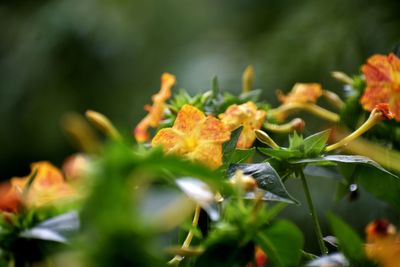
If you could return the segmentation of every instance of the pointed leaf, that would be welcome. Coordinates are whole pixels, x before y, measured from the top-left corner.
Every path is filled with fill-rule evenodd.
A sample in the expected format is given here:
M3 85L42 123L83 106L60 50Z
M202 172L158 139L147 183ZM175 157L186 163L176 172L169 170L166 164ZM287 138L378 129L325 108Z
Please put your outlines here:
M293 134L289 136L289 149L294 150L298 150L302 151L303 149L303 137L295 132Z
M229 178L233 177L238 169L242 170L245 175L251 176L257 181L258 187L262 189L270 192L277 196L285 199L291 203L295 203L298 204L299 202L295 199L288 193L279 176L277 173L269 163L257 163L255 164L231 164L228 169L228 176Z
M325 130L327 131L320 132L310 136L305 139L304 140L303 145L304 143L304 150L306 155L309 156L316 156L320 154L324 149L328 140L330 134L330 130Z
M51 241L63 243L67 243L67 236L74 233L78 231L80 227L80 223L78 213L73 211L49 219L39 224L32 228L25 230L20 233L20 237L27 238L37 239Z
M243 126L241 126L239 127L233 131L232 131L231 135L230 140L227 141L223 143L222 150L223 148L223 162L226 164L230 163L231 158L236 148L237 143L241 133L243 129Z
M295 164L311 163L314 164L319 164L329 162L346 163L365 164L376 168L380 170L381 171L393 176L394 177L398 178L397 175L393 174L385 169L380 165L374 161L368 158L363 156L353 155L328 155L326 156L314 158L309 158L298 160L294 160L289 162Z
M281 267L294 267L298 266L302 255L301 251L304 242L303 237L301 232L295 225L290 222L282 220L275 223L263 231L258 233L255 238L255 242L263 249L274 264L275 265Z
M297 150L285 149L274 149L262 147L261 147L257 149L262 153L268 156L281 160L286 160L290 159L301 158L303 154L303 153Z
M253 156L256 150L254 147L250 149L235 149L231 156L230 161L230 163L241 163L245 162Z
M293 204L293 200L285 198L283 198L268 191L262 189L258 189L255 191L247 192L243 198L248 199L254 199L259 196L260 192L262 195L262 200L267 201L273 201L285 203Z

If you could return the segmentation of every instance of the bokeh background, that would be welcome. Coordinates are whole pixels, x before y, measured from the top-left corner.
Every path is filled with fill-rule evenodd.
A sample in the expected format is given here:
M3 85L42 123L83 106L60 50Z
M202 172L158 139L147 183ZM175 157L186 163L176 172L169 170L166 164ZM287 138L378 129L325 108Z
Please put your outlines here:
M333 0L329 1L255 0L186 1L180 0L155 1L91 0L1 0L0 6L0 175L3 180L15 175L27 175L30 162L47 159L59 165L67 155L74 151L60 126L62 115L69 111L82 113L88 109L97 110L107 115L125 132L129 132L144 114L143 106L159 88L159 78L162 72L168 71L177 75L178 87L185 88L190 92L198 92L209 89L212 77L217 74L222 88L233 91L239 91L242 70L249 64L253 64L256 71L255 86L264 90L263 97L275 104L275 89L289 90L295 82L320 82L326 87L341 93L341 86L330 77L330 71L340 70L350 73L357 73L361 64L373 53L389 53L400 41L400 2L396 0ZM351 207L342 203L341 212L351 217L352 210L370 205L372 200L368 199ZM322 190L317 190L323 207L336 207ZM364 215L371 217L387 212L387 207L376 202L378 213ZM333 187L329 182L323 184L316 178L314 187ZM289 212L304 212L297 209ZM354 216L353 221L362 220Z

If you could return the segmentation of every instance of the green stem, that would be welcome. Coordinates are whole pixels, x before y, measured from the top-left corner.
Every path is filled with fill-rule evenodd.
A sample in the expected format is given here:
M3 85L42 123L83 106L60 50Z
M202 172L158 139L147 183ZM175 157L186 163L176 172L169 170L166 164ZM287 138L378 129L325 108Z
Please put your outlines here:
M321 229L317 215L316 210L313 203L309 189L305 176L302 170L299 170L298 172L300 176L303 186L304 191L308 205L309 211L314 225L314 229L317 237L318 242L321 252L322 256L328 253L328 251L324 243L323 237Z

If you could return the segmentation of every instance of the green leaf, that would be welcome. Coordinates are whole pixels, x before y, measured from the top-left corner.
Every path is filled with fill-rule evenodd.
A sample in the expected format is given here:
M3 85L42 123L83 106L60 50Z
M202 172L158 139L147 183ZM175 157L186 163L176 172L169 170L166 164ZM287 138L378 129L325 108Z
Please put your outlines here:
M399 210L400 210L400 180L391 175L386 174L381 172L376 169L366 168L362 168L359 175L356 180L356 184L357 183L374 196L388 203Z
M304 147L304 151L306 156L310 156L310 157L314 156L318 156L324 149L328 140L330 134L330 130L326 130L315 134L308 137L303 141Z
M230 163L241 163L245 162L254 155L254 154L256 150L254 147L250 149L235 149L231 156L230 160Z
M365 257L364 246L362 239L358 235L351 227L338 217L332 214L328 214L328 218L330 222L332 230L339 243L340 249L344 254L351 262L360 263L365 261Z
M214 97L217 97L220 93L220 89L219 85L218 78L217 76L214 76L212 80L212 92Z
M330 155L321 157L313 158L309 158L297 160L290 161L290 163L297 164L309 163L316 164L320 164L326 162L348 163L360 164L364 164L375 168L394 177L398 178L397 175L393 174L385 169L380 165L374 161L368 158L363 156L353 155Z
M276 222L265 230L257 234L255 238L255 242L263 249L271 260L276 266L283 267L298 267L302 254L301 250L303 246L304 242L303 237L301 232L295 225L290 222L282 220Z
M285 202L297 204L300 203L288 193L279 176L272 166L268 163L257 163L255 164L231 164L228 169L228 176L229 178L233 177L238 169L242 170L245 175L251 176L257 181L258 187L286 200Z
M233 131L232 131L231 135L230 140L227 141L223 143L222 147L223 155L223 160L224 164L228 164L231 162L231 158L235 150L238 140L243 129L243 126L241 126L239 127Z
M259 147L258 150L262 153L268 156L281 160L286 160L294 158L301 158L303 154L299 151L298 150L284 149L274 149L262 147Z
M303 151L303 137L295 132L293 134L289 136L289 149L292 150L296 150Z

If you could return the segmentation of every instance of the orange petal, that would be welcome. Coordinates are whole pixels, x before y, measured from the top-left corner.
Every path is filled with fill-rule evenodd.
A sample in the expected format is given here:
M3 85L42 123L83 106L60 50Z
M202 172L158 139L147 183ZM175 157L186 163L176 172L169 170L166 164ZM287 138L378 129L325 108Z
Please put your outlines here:
M251 147L256 138L255 131L250 127L244 127L240 136L237 144L237 148L242 149L247 149Z
M18 211L22 204L21 194L17 191L15 187L12 186L9 182L5 182L0 184L0 211L7 212L12 212L14 213Z
M221 166L222 164L222 145L219 143L200 142L199 144L194 151L188 154L187 155L188 158L194 161L202 163L209 167L213 169L215 169Z
M150 118L151 117L147 116L143 118L135 128L134 131L134 135L137 142L141 143L147 141L149 137L148 129L150 126Z
M364 93L360 100L361 104L365 110L372 111L375 107L377 104L384 103L389 103L391 91L389 87L385 86L386 87L370 86L366 88Z
M15 177L11 179L11 184L15 187L17 191L21 193L25 190L30 177L32 176L34 172L37 172L36 176L29 188L29 190L26 196L24 201L27 206L34 206L38 207L47 204L51 204L56 201L76 194L75 190L71 186L65 182L64 177L60 170L50 163L45 161L34 163L31 166L31 174L25 177L20 177L22 178Z
M151 127L155 128L158 127L161 121L164 114L165 106L165 101L169 99L171 95L171 87L175 84L176 80L175 76L171 74L167 73L163 73L161 77L161 86L160 91L156 94L152 96L153 106L146 105L145 108L149 113L143 118L135 128L133 133L137 142L143 142L147 141L149 137L148 128Z
M190 136L197 135L198 133L199 126L204 122L206 118L203 112L195 107L187 104L182 107L180 111L178 112L177 117L174 123L173 128L183 133L190 135Z
M296 102L297 103L315 103L317 100L322 94L322 88L320 84L314 83L296 83L293 88L289 94L285 96L284 94L280 93L278 93L278 98L283 104Z
M161 77L161 87L160 91L156 94L152 96L153 103L154 103L149 113L150 119L150 126L154 128L158 127L164 113L165 103L165 101L169 99L171 95L171 89L173 85L174 85L176 80L174 75L168 73L164 73Z
M229 140L230 136L230 132L221 121L216 118L212 116L207 116L206 120L205 120L204 124L201 125L200 134L200 140L216 141L221 143L226 141Z
M165 152L170 153L178 153L182 150L183 146L182 143L183 141L181 136L175 129L169 128L164 128L157 132L157 133L151 142L152 146L156 146L161 145L163 146Z

